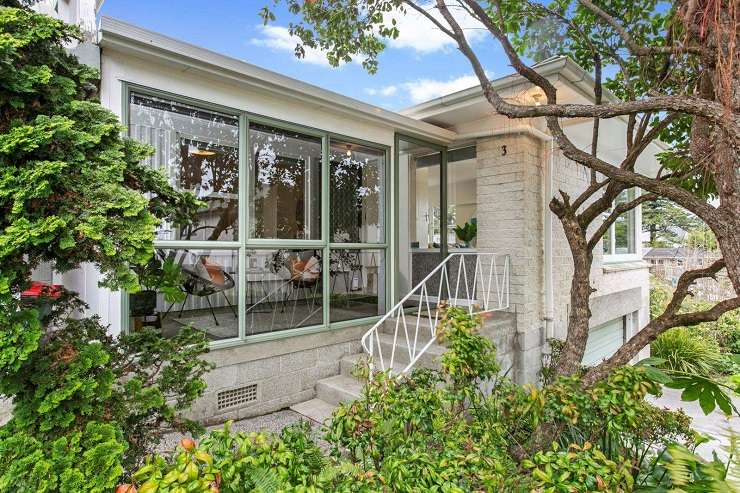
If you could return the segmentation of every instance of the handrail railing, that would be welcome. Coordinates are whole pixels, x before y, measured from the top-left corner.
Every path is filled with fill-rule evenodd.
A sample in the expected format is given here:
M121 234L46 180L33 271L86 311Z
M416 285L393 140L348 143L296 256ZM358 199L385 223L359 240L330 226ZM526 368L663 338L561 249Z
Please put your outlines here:
M441 303L451 306L464 306L472 314L504 310L509 307L510 260L508 255L477 252L451 253L430 272L371 328L364 334L361 341L363 348L370 356L370 372L389 370L394 373L404 374L412 368L436 340L436 331L440 313L438 308ZM384 341L383 332L389 320L396 322Z

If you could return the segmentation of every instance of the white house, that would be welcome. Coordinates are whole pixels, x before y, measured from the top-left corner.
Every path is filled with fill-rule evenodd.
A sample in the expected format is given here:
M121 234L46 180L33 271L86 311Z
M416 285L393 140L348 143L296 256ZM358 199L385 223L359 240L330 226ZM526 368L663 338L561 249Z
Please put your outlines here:
M100 101L126 124L130 136L156 148L148 164L161 170L175 187L190 190L207 203L194 227L164 224L157 230L157 260L182 266L186 301L172 304L157 294L136 296L99 289L97 272L91 267L62 275L39 272L39 276L77 290L115 334L154 324L170 335L188 323L204 331L213 343L210 358L218 367L207 376L208 390L192 412L210 422L261 414L308 401L332 404L357 392L359 384L348 374L356 355L383 347L403 366L437 352L432 340L417 341L423 304L448 299L496 313L489 323L502 363L518 381L536 381L548 337L564 338L569 307L570 255L560 224L545 205L559 189L576 192L588 183L588 171L560 155L542 120L510 120L495 113L476 87L415 106L398 114L118 20L103 17L96 38L102 76ZM641 259L639 209L622 217L595 254L592 328L585 363L595 363L608 355L648 320L648 269ZM537 70L557 85L561 102L590 101L592 79L569 59L557 58L540 63ZM624 154L625 121L617 118L602 123L603 157L618 161ZM529 84L514 75L493 81L512 100L532 102L538 95ZM568 134L585 146L590 142L590 121L564 121ZM477 223L477 236L470 242L456 237L453 227ZM655 159L646 157L640 166L653 167ZM367 332L392 311L375 332ZM72 3L60 0L51 7Z

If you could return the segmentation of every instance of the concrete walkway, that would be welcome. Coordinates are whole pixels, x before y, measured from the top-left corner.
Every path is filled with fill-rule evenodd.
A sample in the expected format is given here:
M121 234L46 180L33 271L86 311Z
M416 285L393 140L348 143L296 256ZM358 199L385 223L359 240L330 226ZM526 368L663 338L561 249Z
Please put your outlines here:
M698 431L715 439L698 447L696 453L707 459L712 459L712 451L716 452L719 458L726 460L730 453L725 449L729 446L729 437L732 429L740 437L740 419L736 416L727 417L718 408L707 417L701 409L698 401L687 402L681 400L681 390L664 388L662 397L648 399L655 405L675 410L682 409L692 420L691 427ZM740 410L740 399L733 396L733 402Z

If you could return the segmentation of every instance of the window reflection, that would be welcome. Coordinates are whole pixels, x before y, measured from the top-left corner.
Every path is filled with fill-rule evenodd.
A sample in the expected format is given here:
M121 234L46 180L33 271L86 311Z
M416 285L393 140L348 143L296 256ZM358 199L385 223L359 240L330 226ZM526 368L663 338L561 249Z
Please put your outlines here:
M189 325L205 333L211 341L238 337L238 250L182 249L156 249L154 257L140 277L143 285L142 291L129 294L129 327L135 331L147 325L160 329L165 337L174 336L184 326Z
M250 173L252 177L251 204L251 236L255 238L288 239L321 239L321 171L322 139L272 127L251 123L249 136L252 154L250 161Z
M341 243L382 243L384 239L385 151L346 142L332 140L330 151L331 173L331 241Z
M636 212L634 208L619 216L609 228L602 238L603 249L604 255L617 255L632 254L636 253ZM614 203L616 205L632 201L636 196L635 189L630 189L622 192L617 198ZM610 209L603 214L604 220L610 215L613 209Z
M198 213L195 224L185 227L175 224L162 223L157 230L157 240L218 240L233 241L238 239L238 191L239 185L238 118L161 98L134 93L130 95L129 136L154 147L155 153L145 161L148 165L163 172L173 187L191 192L207 205Z
M477 234L477 170L476 149L475 145L463 148L451 150L448 154L447 185L447 229L446 236L449 249L458 248L473 248L476 242Z
M251 335L281 330L323 324L323 296L322 261L321 250L260 249L247 251L246 286L246 334Z
M330 318L332 322L378 316L385 313L385 258L383 250L366 249L362 250L340 249L333 249L331 253L330 266L330 290L331 294L330 309Z

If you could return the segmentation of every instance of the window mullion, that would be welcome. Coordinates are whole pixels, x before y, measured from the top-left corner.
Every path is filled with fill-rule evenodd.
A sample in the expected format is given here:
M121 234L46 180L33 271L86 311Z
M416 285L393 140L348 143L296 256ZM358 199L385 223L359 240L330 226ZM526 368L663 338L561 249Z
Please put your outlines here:
M323 294L322 298L323 322L327 328L330 324L330 305L331 287L330 270L331 266L330 253L330 206L330 176L331 168L329 160L329 148L330 144L328 134L324 134L322 138L321 208L321 238L324 244L323 248L322 269L322 290Z

